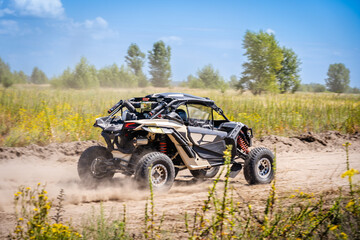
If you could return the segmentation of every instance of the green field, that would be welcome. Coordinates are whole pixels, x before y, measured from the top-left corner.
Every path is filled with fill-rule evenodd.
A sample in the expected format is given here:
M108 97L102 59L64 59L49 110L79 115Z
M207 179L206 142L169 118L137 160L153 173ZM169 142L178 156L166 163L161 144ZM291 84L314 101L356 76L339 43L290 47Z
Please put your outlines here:
M254 129L255 137L272 134L288 136L309 131L314 132L322 132L333 130L345 133L354 133L360 131L360 96L348 94L314 93L308 93L264 95L256 96L246 93L242 95L234 91L228 91L224 93L214 90L200 90L177 88L116 89L78 90L56 90L46 87L24 86L16 86L10 89L1 89L0 106L0 146L23 146L31 144L45 145L52 142L63 142L94 139L100 140L100 129L92 128L95 118L106 115L107 110L120 99L124 99L156 92L184 92L213 99L218 106L222 108L230 120L243 122Z

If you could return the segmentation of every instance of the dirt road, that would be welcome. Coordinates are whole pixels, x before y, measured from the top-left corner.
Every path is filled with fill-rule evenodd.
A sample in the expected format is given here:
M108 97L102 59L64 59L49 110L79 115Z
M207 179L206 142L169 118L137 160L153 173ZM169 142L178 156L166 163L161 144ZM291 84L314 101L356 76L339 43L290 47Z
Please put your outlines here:
M65 204L65 220L71 220L75 225L91 214L93 208L98 209L101 201L106 214L116 217L122 214L124 203L126 207L129 230L136 233L137 229L141 228L144 217L144 206L149 195L148 191L141 191L136 189L132 181L120 174L116 175L112 182L94 189L87 189L80 184L76 167L79 154L86 148L97 143L94 142L76 142L74 143L52 144L46 147L32 146L21 148L0 148L0 238L4 238L14 226L13 205L12 199L14 193L20 185L35 187L39 182L45 185L51 199L55 199L61 189L64 189L66 195ZM334 191L341 186L347 187L347 181L339 176L346 170L346 154L342 144L347 141L351 142L350 151L350 167L360 169L360 135L346 136L332 132L320 135L306 134L290 138L271 136L265 137L255 142L254 146L266 146L277 151L277 194L292 194L296 190L310 193L329 192ZM179 174L172 189L166 194L156 194L155 201L157 212L164 212L166 224L172 228L174 232L184 228L184 212L193 214L207 196L208 187L212 184L212 180L196 181L187 170ZM234 188L236 201L246 201L253 203L264 201L269 191L270 185L264 185L248 186L241 172L237 177L231 180L231 184ZM354 181L360 181L357 175Z

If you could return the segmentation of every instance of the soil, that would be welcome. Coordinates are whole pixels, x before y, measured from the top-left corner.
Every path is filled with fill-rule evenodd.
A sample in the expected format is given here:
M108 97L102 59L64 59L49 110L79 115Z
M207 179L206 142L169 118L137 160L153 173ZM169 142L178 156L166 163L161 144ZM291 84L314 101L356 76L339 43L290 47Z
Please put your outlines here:
M15 226L13 199L13 195L20 185L35 187L37 183L46 184L46 189L50 198L55 200L61 188L65 191L64 216L64 221L71 221L72 225L77 226L90 217L93 212L99 213L100 204L103 208L106 216L115 218L121 216L125 204L128 230L136 236L140 235L143 227L145 206L150 192L137 189L132 179L121 174L116 174L113 180L94 189L85 188L80 182L77 172L77 162L80 155L85 149L99 143L92 141L55 144L44 146L31 145L26 147L11 148L0 146L0 239L4 239ZM268 136L255 140L253 145L257 147L264 146L276 152L277 160L276 188L278 196L292 194L297 190L308 193L331 194L337 191L339 187L347 188L348 181L339 177L346 169L346 155L343 143L350 142L349 160L351 168L360 169L360 134L344 135L337 132L327 132L320 134L308 133L292 137ZM173 233L172 238L182 238L184 233L184 216L185 212L192 214L199 208L207 196L208 189L212 184L212 180L195 180L187 170L180 172L171 190L167 193L155 193L155 210L160 215L164 213L164 229L169 229ZM271 185L248 185L241 171L240 174L231 180L231 185L234 189L234 197L236 201L245 202L261 206L266 199ZM354 178L355 183L360 181L359 175Z

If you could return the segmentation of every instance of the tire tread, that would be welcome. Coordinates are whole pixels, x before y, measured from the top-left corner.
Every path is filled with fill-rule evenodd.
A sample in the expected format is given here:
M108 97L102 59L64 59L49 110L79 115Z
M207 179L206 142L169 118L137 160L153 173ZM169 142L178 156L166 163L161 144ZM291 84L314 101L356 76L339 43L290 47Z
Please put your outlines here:
M244 176L249 185L258 184L264 183L258 180L254 172L255 166L255 162L258 157L259 154L263 152L271 157L272 162L274 158L274 157L272 153L268 148L262 147L258 147L251 150L251 151L248 158L245 162L244 167ZM273 173L271 178L270 181L273 179L274 173ZM273 165L271 170L273 171Z
M169 165L168 180L162 188L162 190L166 190L170 189L174 181L175 175L175 169L171 160L168 156L162 153L158 152L152 152L144 155L139 161L136 168L135 175L135 180L143 187L148 186L148 168L152 165L152 161L153 162L160 159L165 162Z
M91 146L84 151L79 158L77 166L78 174L81 180L86 183L88 181L92 181L96 182L102 179L97 179L91 176L90 172L89 174L91 164L94 158L100 155L104 156L109 159L113 157L111 153L105 147L99 146ZM109 172L103 179L110 179L112 178L114 174L113 172Z

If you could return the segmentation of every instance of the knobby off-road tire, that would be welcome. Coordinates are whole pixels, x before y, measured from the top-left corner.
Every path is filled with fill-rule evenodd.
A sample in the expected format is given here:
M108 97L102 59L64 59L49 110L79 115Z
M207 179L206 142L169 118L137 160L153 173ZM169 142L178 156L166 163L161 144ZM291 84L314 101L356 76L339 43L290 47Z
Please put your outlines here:
M156 150L149 148L138 148L137 151L132 154L129 164L130 168L130 173L129 175L135 174L138 164L143 157L144 156L149 153L156 151Z
M112 159L113 155L105 147L99 146L92 146L87 149L82 153L78 162L77 171L78 169L78 174L83 183L87 185L90 185L98 183L102 181L111 179L114 175L114 172L110 171L105 172L100 170L102 166L101 163L108 159Z
M220 167L218 165L217 167L213 167L207 170L202 169L200 170L190 170L190 171L193 176L193 177L201 179L204 178L212 178L216 176L219 171Z
M265 184L270 183L273 179L275 174L273 166L274 156L272 152L268 149L263 147L259 147L252 150L249 155L248 159L245 160L244 169L244 174L246 181L250 184Z
M135 174L135 179L141 187L149 187L149 168L151 168L150 171L153 190L158 191L166 191L170 189L174 181L175 175L175 171L174 166L170 158L166 155L162 153L158 152L152 152L143 156L138 163Z

